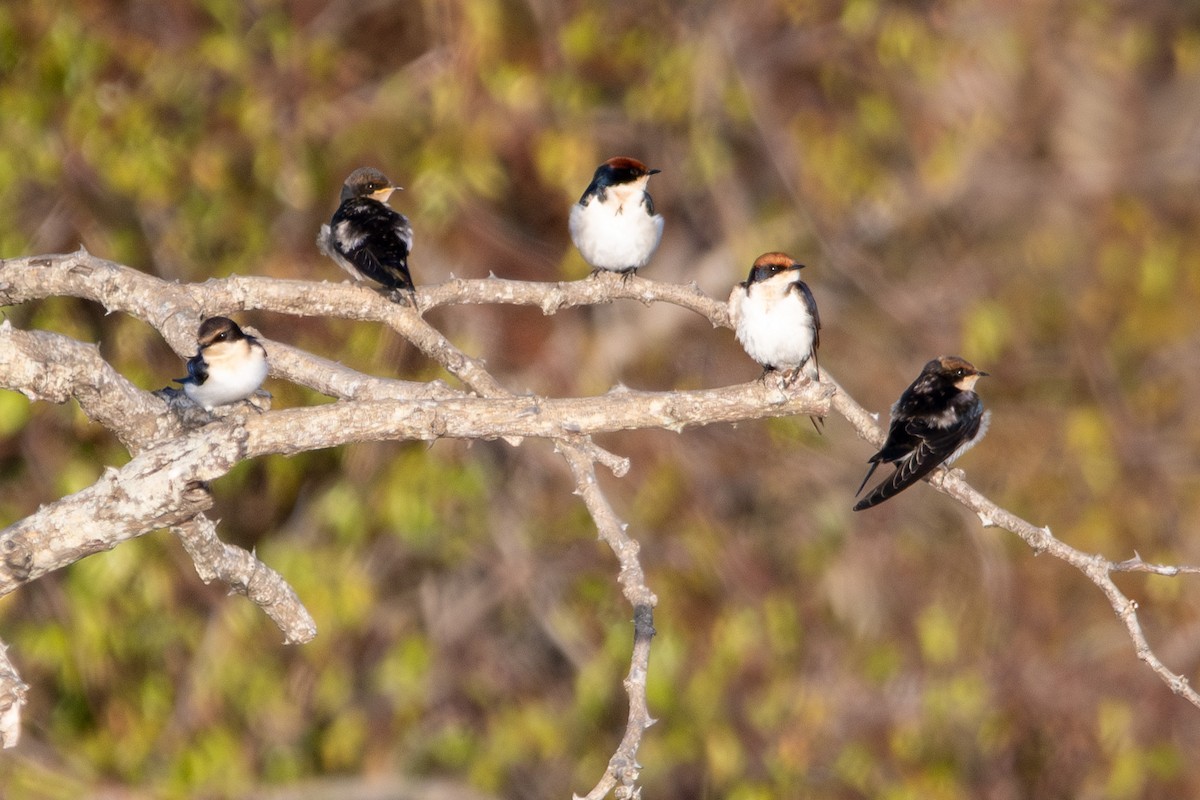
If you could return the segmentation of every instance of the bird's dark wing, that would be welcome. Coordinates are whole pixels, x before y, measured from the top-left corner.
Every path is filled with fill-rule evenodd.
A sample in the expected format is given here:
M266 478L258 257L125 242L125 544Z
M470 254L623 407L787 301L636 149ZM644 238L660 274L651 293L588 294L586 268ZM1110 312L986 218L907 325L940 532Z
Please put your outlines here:
M815 366L819 366L817 362L817 354L820 344L820 335L821 325L817 306L815 298L807 284L803 281L798 280L791 284L791 288L800 294L805 306L813 321L813 336L812 355Z
M917 442L908 430L904 420L893 418L890 424L888 434L880 450L869 459L870 466L859 487L855 494L856 498L861 493L875 471L881 463L898 461L904 458L916 448Z
M788 290L797 292L812 320L813 328L813 337L810 355L814 369L816 369L819 377L819 368L818 351L820 343L820 332L821 324L815 298L806 283L801 280L797 280L789 285ZM809 416L818 434L822 434L822 427L824 423L824 417ZM745 281L741 285L746 286Z
M871 460L877 463L887 462L896 463L908 457L919 445L927 432L927 426L917 424L913 418L894 418L891 422L887 438L879 450Z
M412 230L406 218L379 202L364 197L344 202L331 221L330 226L334 245L344 258L351 262L361 274L389 288L412 289L413 284L407 262L412 242Z
M601 182L598 178L594 177L582 194L577 205L587 206L592 200L599 202L605 201L607 184Z
M201 355L197 354L188 360L186 364L188 372L188 376L183 378L174 379L176 383L202 385L207 379L208 375L207 364Z
M931 425L923 418L901 421L904 435L894 445L891 433L882 450L873 459L872 472L880 461L895 461L896 469L892 475L874 488L871 493L854 506L855 511L867 509L886 500L902 491L930 473L949 458L963 443L968 441L978 433L981 421L981 407L978 405L960 414L958 423L943 427Z

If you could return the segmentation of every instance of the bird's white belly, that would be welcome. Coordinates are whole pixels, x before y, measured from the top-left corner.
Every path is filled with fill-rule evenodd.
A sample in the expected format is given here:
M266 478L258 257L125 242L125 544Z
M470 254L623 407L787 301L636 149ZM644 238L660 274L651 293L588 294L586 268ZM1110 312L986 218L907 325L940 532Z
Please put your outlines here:
M254 357L246 360L235 367L219 363L209 363L209 375L203 384L184 384L184 391L195 402L207 409L243 400L255 392L266 378L268 371L267 359L260 352L256 352Z
M592 202L585 206L577 204L572 207L569 220L570 233L574 242L586 261L594 268L616 271L640 268L646 264L661 240L664 219L659 215L650 216L640 204L635 206L631 203L622 212L615 212L611 207L598 202Z
M737 320L736 337L750 356L761 365L784 369L791 369L799 366L811 357L814 335L812 320L799 296L791 292L782 297L774 297L763 291L755 291L742 298Z
M991 411L987 409L983 414L980 422L980 426L974 437L962 443L943 463L947 468L982 439L986 433L990 425Z

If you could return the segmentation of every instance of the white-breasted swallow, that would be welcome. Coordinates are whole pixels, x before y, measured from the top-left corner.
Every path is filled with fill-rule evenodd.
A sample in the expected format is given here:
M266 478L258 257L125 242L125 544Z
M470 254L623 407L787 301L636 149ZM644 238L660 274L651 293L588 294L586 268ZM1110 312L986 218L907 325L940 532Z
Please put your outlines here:
M817 306L811 290L799 275L804 266L783 252L768 252L756 258L746 280L735 285L729 299L729 308L737 339L750 357L768 371L778 370L784 373L785 385L795 381L806 367L811 378L816 379L818 374L817 351L819 347L821 326Z
M661 240L663 229L663 217L655 213L652 199L646 190L649 177L661 171L649 168L640 161L627 157L612 157L597 168L590 184L570 211L569 228L572 239L585 261L593 268L593 272L604 270L630 275L647 263Z
M888 499L927 475L940 465L948 466L984 436L990 421L990 412L985 412L980 398L974 390L977 379L988 375L960 357L942 356L928 362L918 377L902 394L892 408L888 437L880 450L869 459L870 467L856 495L860 494L880 462L890 462L896 466L894 473L854 506L854 511L864 510Z
M233 320L219 316L205 319L198 329L198 353L187 361L188 377L176 379L190 399L210 412L215 407L246 399L255 393L267 376L268 366L266 350L258 339L243 332Z
M388 206L387 201L395 190L402 188L395 185L379 170L368 167L355 169L346 180L340 193L340 204L328 225L322 225L317 240L318 248L356 280L372 279L391 291L393 298L407 303L406 294L412 292L414 287L407 261L413 242L413 234L408 219Z

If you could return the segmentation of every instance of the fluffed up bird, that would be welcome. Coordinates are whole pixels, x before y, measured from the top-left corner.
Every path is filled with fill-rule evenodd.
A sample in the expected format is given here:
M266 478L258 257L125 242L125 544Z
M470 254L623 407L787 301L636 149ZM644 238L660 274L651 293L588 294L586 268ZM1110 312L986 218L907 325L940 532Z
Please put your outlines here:
M268 366L266 350L258 339L243 332L233 320L221 316L204 319L197 334L199 348L197 354L187 361L188 376L176 380L189 398L210 412L214 407L244 400L255 393L267 376Z
M816 303L811 290L800 277L800 271L805 267L783 252L768 252L756 258L746 281L735 284L729 299L729 308L737 338L749 356L767 371L784 371L784 385L794 382L807 365L810 377L817 379L817 354L821 326Z
M652 199L646 190L649 177L661 171L629 157L612 157L597 168L590 184L570 211L569 228L572 239L584 259L593 269L593 274L602 270L620 273L627 277L646 264L658 246L663 232L663 217L655 213Z
M948 466L984 436L990 420L990 412L985 412L980 398L974 390L977 379L988 375L960 357L943 356L928 362L918 377L902 394L892 409L888 436L880 450L869 459L870 467L856 495L860 494L876 468L884 461L896 465L895 471L854 506L854 511L864 510L885 501L927 475L940 465Z
M355 169L346 180L340 193L340 204L328 225L322 225L317 240L318 248L356 280L374 280L390 291L392 299L406 303L414 290L407 259L412 249L413 239L412 229L406 217L386 205L392 193L401 187L395 185L379 170L368 167Z

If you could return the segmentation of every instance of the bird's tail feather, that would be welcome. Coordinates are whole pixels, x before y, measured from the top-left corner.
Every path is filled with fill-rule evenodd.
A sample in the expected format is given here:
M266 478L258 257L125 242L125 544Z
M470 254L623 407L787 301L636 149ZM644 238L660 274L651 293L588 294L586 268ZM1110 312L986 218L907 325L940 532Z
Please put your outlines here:
M872 459L870 462L870 466L859 487L855 494L856 497L862 493L863 489L879 465L879 461Z
M896 480L897 472L890 478L880 483L864 498L854 505L853 511L861 511L872 507L888 499L901 491L909 484L902 485Z

